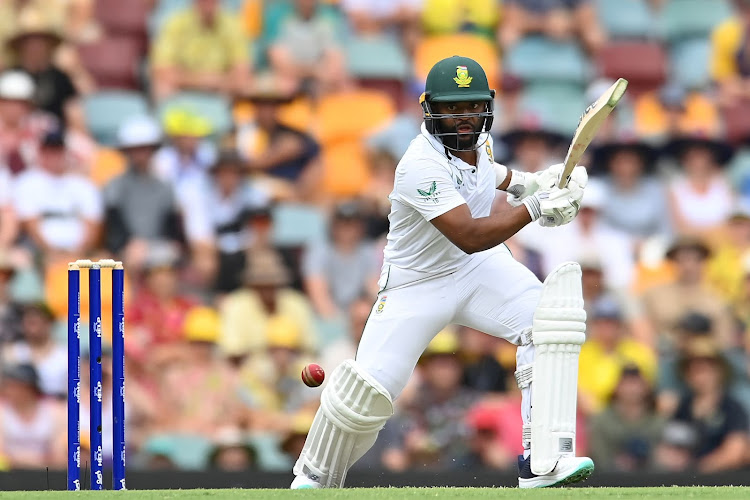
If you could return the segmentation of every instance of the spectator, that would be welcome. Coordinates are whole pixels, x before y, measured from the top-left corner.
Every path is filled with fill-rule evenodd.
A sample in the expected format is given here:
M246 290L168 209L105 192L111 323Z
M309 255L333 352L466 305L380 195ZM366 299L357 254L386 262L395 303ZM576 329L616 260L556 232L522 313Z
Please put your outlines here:
M66 463L65 413L61 403L44 397L40 389L36 370L29 364L9 365L3 372L0 388L0 454L12 469L28 469L37 468L43 464L53 468L63 468Z
M218 272L216 282L216 289L222 292L229 292L241 287L241 273L245 263L244 254L250 242L249 225L245 221L250 217L260 216L267 208L268 199L266 194L247 182L245 162L233 149L221 153L211 168L208 191L204 193L207 205L201 206L210 220L212 237L218 250Z
M652 171L656 158L655 151L647 144L636 139L630 140L622 140L601 145L592 159L592 164L606 169L607 175L604 180L604 197L607 201L602 208L602 219L609 226L628 235L636 244L652 236L664 236L670 234L671 228L665 191L658 179L652 176Z
M500 25L497 34L499 43L502 48L508 49L522 38L530 34L542 34L557 41L567 41L579 38L587 50L592 53L596 53L602 46L606 40L606 34L599 23L593 1L585 0L505 0L503 7L503 21Z
M494 34L500 18L499 0L465 0L461 1L451 0L422 0L422 26L427 35L437 35L464 32L475 33L494 40Z
M175 196L170 186L156 177L152 171L153 156L161 142L161 130L152 118L144 116L130 118L123 123L118 132L118 144L128 163L127 171L115 178L106 185L103 192L106 208L105 239L107 247L115 253L123 252L129 267L136 271L142 265L149 242L160 240L180 240L182 233Z
M413 400L405 403L401 414L395 417L398 421L391 429L397 436L392 447L385 452L384 462L389 468L398 470L412 468L448 469L453 464L442 462L440 457L447 456L457 457L466 455L468 451L466 439L468 435L465 416L468 410L478 399L478 394L461 386L462 366L456 354L459 348L458 339L452 330L442 330L430 343L421 359L422 382Z
M43 139L39 153L39 168L26 171L18 178L15 191L15 208L26 232L35 246L45 257L55 259L85 255L97 245L99 238L103 213L101 195L94 185L87 178L71 172L64 141L64 136L59 132L50 132Z
M527 114L522 117L514 127L502 136L502 141L507 145L511 152L512 160L508 166L513 169L525 172L538 172L557 162L556 149L562 142L562 136L539 122L537 118Z
M159 381L161 398L164 403L163 410L159 421L162 432L191 434L205 437L210 439L216 437L218 430L227 427L237 427L243 425L243 415L237 399L237 380L227 361L217 353L216 344L220 334L220 321L216 312L210 308L202 306L196 306L189 311L185 317L183 329L183 338L186 343L168 352L160 365L163 371Z
M744 279L743 274L736 271L743 268L743 259L746 255L750 255L750 207L743 203L739 203L734 206L727 219L725 225L724 237L719 241L713 254L708 262L706 271L708 280L715 290L721 294L722 298L732 303L736 302L742 292L742 287Z
M309 201L319 193L322 170L319 155L320 148L316 141L307 133L288 126L280 121L279 111L282 104L291 102L294 93L284 90L284 83L269 77L259 79L256 90L246 97L254 104L255 116L253 121L239 126L236 137L239 152L246 160L251 174L257 177L260 185L267 184L267 190L276 198Z
M679 84L669 83L659 89L645 93L637 97L633 104L633 127L640 138L660 144L685 134L701 131L711 135L720 133L722 125L722 118L716 105L709 95L697 89L690 92ZM619 105L617 109L623 109Z
M679 234L707 234L717 229L725 221L732 209L734 196L729 182L721 170L731 158L732 151L728 144L720 140L692 135L676 139L667 145L667 151L675 158L682 170L679 175L672 179L668 185L671 217Z
M631 285L634 274L634 251L632 242L621 232L613 229L601 220L601 213L608 201L602 184L592 179L587 186L579 214L570 224L548 231L536 224L528 225L517 233L516 240L526 247L538 253L542 264L542 275L546 275L559 265L566 261L574 261L581 257L581 248L585 248L587 253L596 255L601 265L605 286L615 292L624 292Z
M748 417L741 405L726 393L730 369L726 360L712 341L706 338L697 338L692 341L680 362L680 370L689 388L689 392L682 398L672 420L688 425L692 429L695 440L692 449L691 465L701 472L706 473L731 470L743 466L748 447Z
M21 308L14 300L12 295L11 284L17 272L17 267L12 257L8 251L0 250L0 354L6 343L18 341L22 339L21 317Z
M256 468L257 453L249 441L243 434L242 429L230 427L220 430L217 436L214 440L214 446L210 453L208 461L211 468L218 470L239 472Z
M67 392L67 351L64 346L57 343L52 335L53 313L46 304L38 303L24 307L21 317L21 326L24 340L12 344L6 347L3 352L6 364L29 364L33 366L38 374L40 390L43 394L63 398Z
M505 393L508 387L507 381L510 374L500 363L497 358L497 353L500 340L477 330L466 327L460 329L461 355L463 363L463 385L471 389L485 393Z
M746 0L733 0L735 15L717 26L711 36L711 46L710 69L712 78L719 86L719 102L726 107L738 106L750 97L750 87L746 78L750 75L750 64L745 56L746 47L744 43L750 24L750 2Z
M290 468L299 456L305 443L306 437L309 431L313 421L314 415L307 412L299 412L293 418L291 426L281 441L280 448L284 455L288 460Z
M300 373L309 360L305 359L300 327L293 319L282 316L272 316L267 322L265 334L266 348L250 356L241 368L241 399L251 411L254 417L252 423L255 429L278 431L285 431L291 424L290 415L310 407L317 409L318 392L310 390L300 383Z
M469 469L474 468L509 469L514 465L518 454L523 452L520 435L518 440L509 447L507 442L501 436L503 431L508 431L510 427L503 428L498 417L503 411L497 404L493 405L481 402L470 410L467 416L469 431L469 453L461 461L463 466ZM516 424L522 428L523 424L520 415L520 401L517 407L513 407L518 416Z
M163 123L167 141L156 153L153 158L154 173L162 180L170 184L179 195L183 183L203 182L207 171L216 160L216 150L214 145L209 139L213 131L211 123L204 117L188 110L177 107L172 107L165 114Z
M193 5L172 15L159 32L151 49L151 79L154 97L159 101L180 90L195 90L222 93L226 95L240 91L250 83L248 44L243 34L239 18L221 7L219 0L193 0Z
M347 359L355 359L358 345L364 330L365 325L370 314L373 308L373 298L369 296L361 296L350 304L348 312L348 335L339 338L333 342L325 346L321 353L321 359L320 363L322 367L335 367Z
M244 273L244 287L227 295L221 304L222 334L218 344L225 355L240 359L250 353L262 351L266 345L266 335L269 319L274 316L282 316L293 320L301 330L302 345L305 351L312 352L317 344L317 336L314 329L313 310L306 297L289 286L291 277L288 269L277 252L271 249L258 249L248 253L248 266Z
M33 100L36 90L33 80L24 72L12 70L3 72L0 76L0 160L12 173L16 174L37 163L37 159L39 146L45 134L57 126L56 120L50 115L42 112L35 108Z
M348 84L348 77L346 73L344 54L337 38L340 28L333 17L325 13L318 0L295 0L293 10L283 20L276 36L272 41L268 54L271 67L275 73L285 81L300 85L309 93L317 94L342 89Z
M360 206L353 202L343 202L336 207L331 223L330 234L331 242L323 241L314 243L307 252L303 264L304 287L318 315L327 320L340 315L347 310L353 301L366 292L376 294L379 274L378 258L372 243L364 238L365 229Z
M708 247L699 239L688 237L680 237L675 240L668 250L666 256L674 265L676 277L673 281L650 288L641 296L645 316L650 324L650 329L654 344L659 346L660 351L672 349L677 339L674 328L682 317L689 312L698 312L710 318L714 326L715 340L725 349L735 344L732 322L727 303L704 283L706 262L710 254Z
M359 36L370 36L384 33L395 36L399 36L402 44L409 50L413 49L420 36L419 21L423 0L342 0L341 7L354 31ZM492 17L490 14L494 9L487 11L488 17Z
M7 42L13 53L17 62L16 69L23 71L30 75L35 83L36 90L34 98L37 107L57 117L60 123L65 123L64 109L67 101L77 96L77 91L69 75L58 67L53 61L53 55L57 47L63 40L62 34L51 24L43 19L40 14L32 9L26 9L19 18L19 24L15 33Z
M739 324L740 334L741 338L739 343L745 353L750 353L750 256L745 256L741 266L735 272L739 271L742 279L737 296L731 306L733 316Z
M144 264L144 283L128 307L127 316L132 335L131 349L137 349L154 357L169 349L160 350L159 347L168 345L172 347L183 340L184 336L186 316L196 303L192 298L184 294L180 288L180 256L176 248L165 242L149 246Z
M615 391L624 369L630 366L635 366L649 383L653 383L657 373L657 360L653 351L647 346L633 339L624 323L620 306L610 298L602 298L595 304L593 314L589 322L587 342L582 346L579 361L579 400L582 411L588 414L597 413L604 409Z
M608 405L602 412L592 418L590 426L590 452L594 460L605 470L620 471L634 471L647 470L653 463L655 449L662 435L664 423L655 413L655 398L649 382L636 366L628 366L623 369Z

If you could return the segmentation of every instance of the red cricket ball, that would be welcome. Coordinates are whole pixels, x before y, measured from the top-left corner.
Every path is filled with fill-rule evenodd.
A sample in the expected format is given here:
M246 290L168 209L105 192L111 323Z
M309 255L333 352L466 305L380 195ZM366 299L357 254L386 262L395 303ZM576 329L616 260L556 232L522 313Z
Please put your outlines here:
M322 367L317 364L311 363L306 366L302 371L301 376L302 380L307 386L312 387L316 387L320 386L323 382L325 378L325 373Z

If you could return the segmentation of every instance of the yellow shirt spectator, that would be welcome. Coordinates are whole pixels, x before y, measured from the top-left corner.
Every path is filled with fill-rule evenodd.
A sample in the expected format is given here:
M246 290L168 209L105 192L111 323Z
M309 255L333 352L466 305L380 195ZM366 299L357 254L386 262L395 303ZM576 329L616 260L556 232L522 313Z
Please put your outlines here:
M501 1L497 0L425 0L423 7L423 26L428 34L448 34L463 31L469 31L493 38L495 28L498 24Z
M711 38L711 51L710 68L713 79L720 82L739 75L736 57L745 35L742 22L736 18L732 18L722 23L714 29Z
M247 83L249 63L249 51L248 42L243 33L240 19L217 7L212 13L199 12L197 8L189 8L174 14L164 25L151 50L151 63L155 73L153 79L156 97L164 97L178 90L191 89L215 92L229 92L238 90Z
M586 398L589 404L589 410L597 412L605 408L612 394L616 387L622 371L626 366L635 365L649 382L654 383L657 371L657 360L653 351L646 345L630 339L621 339L613 350L608 352L601 343L596 340L588 340L582 347L579 360L579 388L581 395Z
M238 19L224 12L218 11L213 25L206 25L192 8L173 15L164 26L153 47L151 54L153 66L174 66L194 72L221 72L230 70L235 65L248 62L248 47Z

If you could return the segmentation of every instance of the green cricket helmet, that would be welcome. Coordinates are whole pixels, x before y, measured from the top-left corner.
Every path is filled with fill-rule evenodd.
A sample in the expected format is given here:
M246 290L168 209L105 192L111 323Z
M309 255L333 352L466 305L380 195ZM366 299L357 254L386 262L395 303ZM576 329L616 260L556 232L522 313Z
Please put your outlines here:
M452 56L436 63L429 72L426 80L425 91L420 98L420 102L427 131L441 140L446 148L456 151L469 151L477 149L483 145L489 135L493 120L495 90L490 89L486 75L482 67L474 60L466 57ZM481 119L479 128L474 133L474 139L471 145L462 148L459 143L458 121L455 130L443 130L439 120L447 118L458 119L476 117ZM438 102L485 102L484 110L476 113L444 114L435 114L432 109L432 104ZM479 139L483 133L487 133L484 140L480 144Z

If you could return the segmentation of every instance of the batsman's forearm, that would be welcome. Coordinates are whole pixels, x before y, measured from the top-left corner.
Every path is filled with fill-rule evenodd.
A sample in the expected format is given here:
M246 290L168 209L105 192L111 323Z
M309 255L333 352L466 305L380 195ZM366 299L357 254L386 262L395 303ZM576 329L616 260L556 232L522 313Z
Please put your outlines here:
M497 246L503 243L532 221L532 219L527 208L523 205L508 210L482 218L474 219L474 222L468 230L465 241L465 245L461 247L466 253L473 253L489 249Z

